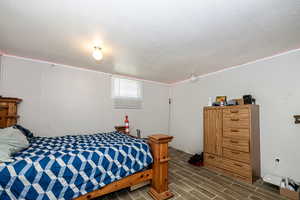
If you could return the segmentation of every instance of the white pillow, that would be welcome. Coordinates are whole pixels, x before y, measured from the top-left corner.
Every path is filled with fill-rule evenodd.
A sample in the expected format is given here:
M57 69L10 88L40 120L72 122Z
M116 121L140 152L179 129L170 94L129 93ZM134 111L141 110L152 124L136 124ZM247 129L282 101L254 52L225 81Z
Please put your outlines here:
M17 129L12 127L7 128L1 129L0 130L0 161L5 162L10 162L14 160L9 157L13 154L26 148L30 145L29 144L26 137Z

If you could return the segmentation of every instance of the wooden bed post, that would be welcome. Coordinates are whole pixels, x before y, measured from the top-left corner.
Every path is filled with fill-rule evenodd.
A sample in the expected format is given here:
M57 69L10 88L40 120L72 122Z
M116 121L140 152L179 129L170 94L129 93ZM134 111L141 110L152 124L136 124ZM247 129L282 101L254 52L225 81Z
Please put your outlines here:
M151 180L151 187L148 193L156 200L164 200L172 197L173 195L168 188L168 161L170 160L168 156L168 144L172 139L174 137L170 136L161 134L159 134L149 136L149 144L151 148L153 159L153 163L152 168L144 171L138 172L129 176L123 178L117 181L111 183L99 189L78 197L74 200L90 200L121 189L133 186L140 183Z
M173 194L169 191L168 186L168 162L170 159L168 156L168 144L172 139L174 137L170 136L161 134L155 134L157 135L152 135L148 137L151 148L154 161L153 162L153 169L152 167L153 172L151 184L151 189L150 187L149 193L154 199L158 200L162 200L167 199L173 196Z

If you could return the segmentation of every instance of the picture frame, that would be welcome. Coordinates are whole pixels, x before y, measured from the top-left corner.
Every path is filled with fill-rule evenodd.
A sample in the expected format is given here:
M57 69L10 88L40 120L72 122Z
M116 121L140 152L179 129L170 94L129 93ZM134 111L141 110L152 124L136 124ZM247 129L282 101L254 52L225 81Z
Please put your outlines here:
M227 96L217 96L216 98L216 102L220 103L223 102L223 103L227 102Z

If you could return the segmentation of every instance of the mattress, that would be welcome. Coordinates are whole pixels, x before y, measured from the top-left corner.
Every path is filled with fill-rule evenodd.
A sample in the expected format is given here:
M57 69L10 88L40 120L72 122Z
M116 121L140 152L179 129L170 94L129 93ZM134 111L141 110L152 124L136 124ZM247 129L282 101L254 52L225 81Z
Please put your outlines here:
M0 200L26 199L30 200L63 199L67 200L72 199L98 189L108 184L121 179L127 176L143 170L149 166L153 161L150 151L149 145L141 139L134 138L118 132L113 132L109 133L100 133L88 135L70 135L59 137L35 137L30 140L30 147L14 155L14 162L6 163L0 163Z

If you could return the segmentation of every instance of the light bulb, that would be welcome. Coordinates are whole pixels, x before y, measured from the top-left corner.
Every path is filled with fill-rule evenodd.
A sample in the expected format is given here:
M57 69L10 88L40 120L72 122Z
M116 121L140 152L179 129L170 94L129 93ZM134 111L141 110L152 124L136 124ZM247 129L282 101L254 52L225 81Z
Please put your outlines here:
M191 83L192 82L196 82L198 78L199 77L196 77L193 73L190 78Z
M190 79L192 80L190 81L195 81L197 79L194 74L192 74Z
M103 58L103 53L102 55L101 48L99 47L94 47L93 55L94 59L99 61L100 60Z

